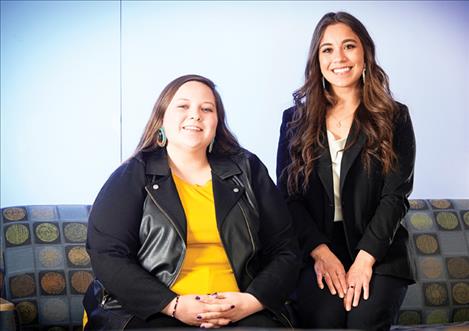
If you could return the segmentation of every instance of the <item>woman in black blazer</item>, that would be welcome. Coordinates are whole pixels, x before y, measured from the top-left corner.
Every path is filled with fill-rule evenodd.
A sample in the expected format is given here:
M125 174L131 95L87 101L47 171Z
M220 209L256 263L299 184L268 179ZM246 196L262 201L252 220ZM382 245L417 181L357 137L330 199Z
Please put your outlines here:
M415 154L415 139L407 107L395 101L390 94L387 75L376 62L374 44L363 24L347 12L327 13L319 22L314 32L305 73L305 83L294 95L295 106L284 111L277 157L277 171L278 185L286 197L295 223L303 253L304 263L294 303L299 315L300 328L346 328L388 330L395 319L409 284L413 282L413 274L407 255L408 232L400 223L409 208L408 197L412 190Z

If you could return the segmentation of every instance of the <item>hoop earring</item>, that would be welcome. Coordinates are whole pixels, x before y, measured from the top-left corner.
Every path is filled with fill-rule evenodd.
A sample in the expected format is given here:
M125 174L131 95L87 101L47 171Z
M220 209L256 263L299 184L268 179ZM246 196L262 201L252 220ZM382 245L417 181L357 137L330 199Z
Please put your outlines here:
M362 74L363 85L365 85L365 76L366 68L364 68Z
M326 89L326 85L324 76L322 76L322 84L324 91Z
M166 146L167 142L167 139L164 128L162 127L160 127L157 131L157 137L156 142L158 146L162 148Z
M211 153L213 149L214 141L215 143L215 138L213 138L209 145L208 149L208 153Z

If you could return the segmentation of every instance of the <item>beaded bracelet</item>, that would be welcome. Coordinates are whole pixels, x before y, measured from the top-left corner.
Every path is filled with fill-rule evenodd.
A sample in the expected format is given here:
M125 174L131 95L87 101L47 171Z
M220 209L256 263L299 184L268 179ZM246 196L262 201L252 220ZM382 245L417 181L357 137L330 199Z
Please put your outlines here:
M180 296L178 296L180 295L176 296L176 299L172 314L171 313L171 317L175 318L175 315L178 303Z

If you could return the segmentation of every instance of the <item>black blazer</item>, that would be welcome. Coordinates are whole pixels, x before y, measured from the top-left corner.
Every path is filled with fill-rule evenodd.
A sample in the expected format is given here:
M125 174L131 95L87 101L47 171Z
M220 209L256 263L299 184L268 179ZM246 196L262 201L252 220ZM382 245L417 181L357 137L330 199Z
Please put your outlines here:
M415 138L409 112L405 105L399 104L399 110L394 123L394 146L398 160L397 169L386 175L382 174L380 161L373 160L369 171L365 170L362 161L362 154L366 139L365 134L353 123L346 143L356 138L355 143L349 148L345 150L342 159L340 179L341 198L347 244L352 261L361 248L376 257L374 272L379 274L396 276L413 280L413 272L409 262L407 251L408 231L400 224L409 207L408 197L412 191L415 155ZM282 172L290 162L288 147L287 125L291 120L296 107L291 107L283 113L277 157L277 174L278 186L285 196L293 218L305 260L307 260L311 251L321 243L328 244L331 240L334 212L332 166L327 139L323 142L326 148L315 162L308 189L305 193L289 196L286 187L286 171ZM361 116L365 110L363 105L359 105L357 117Z

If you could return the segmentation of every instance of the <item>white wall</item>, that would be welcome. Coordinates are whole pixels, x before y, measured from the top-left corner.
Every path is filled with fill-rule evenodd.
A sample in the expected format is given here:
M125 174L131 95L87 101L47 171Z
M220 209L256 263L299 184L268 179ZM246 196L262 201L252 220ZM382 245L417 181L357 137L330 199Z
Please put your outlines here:
M190 72L206 75L218 84L227 111L229 124L243 145L260 156L274 177L277 140L282 111L291 105L291 93L301 85L311 35L315 25L322 15L329 11L345 10L361 19L375 40L379 62L389 75L395 97L410 107L417 139L417 159L414 198L469 197L469 135L466 129L469 123L469 47L465 38L469 25L469 4L464 2L302 2L162 2L134 1L32 2L2 1L1 10L1 206L55 203L91 203L111 171L124 159L132 153L159 92L173 78Z

